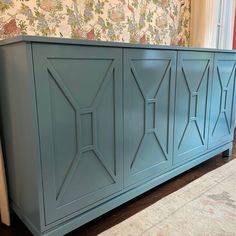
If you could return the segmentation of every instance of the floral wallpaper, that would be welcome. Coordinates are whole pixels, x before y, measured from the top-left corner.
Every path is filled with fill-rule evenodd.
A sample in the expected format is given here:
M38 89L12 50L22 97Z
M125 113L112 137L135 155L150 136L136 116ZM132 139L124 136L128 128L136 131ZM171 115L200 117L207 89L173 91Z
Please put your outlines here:
M191 0L64 0L0 0L0 39L11 37L22 34L46 36L52 36L81 39L141 43L161 44L168 45L179 45L188 46L189 40L190 1Z

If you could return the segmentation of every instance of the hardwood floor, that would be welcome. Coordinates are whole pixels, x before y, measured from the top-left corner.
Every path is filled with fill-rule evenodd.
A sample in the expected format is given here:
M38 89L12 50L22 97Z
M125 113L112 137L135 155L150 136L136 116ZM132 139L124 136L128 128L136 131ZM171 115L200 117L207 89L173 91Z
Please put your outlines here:
M68 236L94 236L115 225L138 212L149 206L162 198L186 185L192 181L200 177L206 173L215 169L221 166L230 161L228 158L222 157L222 155L217 155L209 160L176 177L153 189L130 201L102 216L90 222L76 230L68 234ZM11 218L12 220L12 224L10 228L0 223L0 236L30 236L31 234L24 225L18 218L15 214L12 214ZM236 140L235 138L233 154L233 159L236 158Z

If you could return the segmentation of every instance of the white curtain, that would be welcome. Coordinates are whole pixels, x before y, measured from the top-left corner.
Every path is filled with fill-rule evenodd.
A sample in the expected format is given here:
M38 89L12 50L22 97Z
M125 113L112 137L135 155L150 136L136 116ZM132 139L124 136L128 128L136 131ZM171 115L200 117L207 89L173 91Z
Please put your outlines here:
M234 0L222 0L222 12L220 21L221 25L220 31L219 34L219 42L218 47L224 49L232 49L233 43L234 22L235 10L235 5L236 1Z
M219 6L220 0L191 0L191 8L190 29L190 46L195 47L206 47L215 48L217 43L217 26L218 16Z
M190 46L194 47L217 48L224 48L231 49L232 47L233 24L235 5L235 0L191 0L190 38Z

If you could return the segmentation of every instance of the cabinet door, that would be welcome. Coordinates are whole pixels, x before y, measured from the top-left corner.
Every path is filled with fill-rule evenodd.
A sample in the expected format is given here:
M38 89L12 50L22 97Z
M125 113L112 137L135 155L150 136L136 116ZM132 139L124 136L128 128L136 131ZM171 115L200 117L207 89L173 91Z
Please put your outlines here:
M214 68L212 93L211 102L210 125L209 143L209 147L213 147L217 145L232 141L234 132L235 112L235 72L236 54L216 53L215 56Z
M178 59L176 85L175 110L174 147L174 164L191 158L207 149L209 114L209 102L210 84L212 75L213 53L195 52L187 51L189 52L179 52Z
M79 214L101 203L121 190L123 181L122 164L123 157L122 144L122 79L121 66L122 50L117 48L59 45L33 44L33 50L37 100L41 155L46 224L51 223L73 213Z
M147 178L159 175L167 168L171 166L173 129L174 78L176 70L176 51L167 51L135 49L125 49L124 52L124 155L125 187Z

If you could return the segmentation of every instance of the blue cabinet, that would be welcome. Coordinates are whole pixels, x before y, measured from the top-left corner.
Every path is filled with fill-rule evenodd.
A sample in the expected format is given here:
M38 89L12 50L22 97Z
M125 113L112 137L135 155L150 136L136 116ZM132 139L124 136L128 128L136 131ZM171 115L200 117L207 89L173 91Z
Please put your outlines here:
M174 149L174 163L178 163L192 158L196 155L207 150L208 140L209 115L211 82L213 67L213 53L201 52L178 52L178 59L176 85L175 110Z
M151 50L129 49L125 49L124 52L124 180L125 186L131 185L150 177L160 175L166 168L171 166L172 160L172 150L173 116L174 102L174 88L176 68L176 59L177 53L172 51Z
M122 137L122 90L121 63L122 51L118 48L110 49L94 47L86 47L47 45L33 44L36 92L38 109L38 116L41 152L43 187L46 223L51 223L76 211L81 213L113 196L122 189L123 183L122 166L123 168Z
M210 117L210 123L209 144L209 148L226 143L233 140L234 133L235 117L235 108L236 100L235 96L236 70L236 54L216 53L215 56L214 72L212 82L211 108Z
M6 161L11 207L27 226L34 235L46 236L63 235L135 197L222 152L229 154L232 149L235 115L236 91L236 52L232 51L126 44L23 36L0 42L0 128Z

